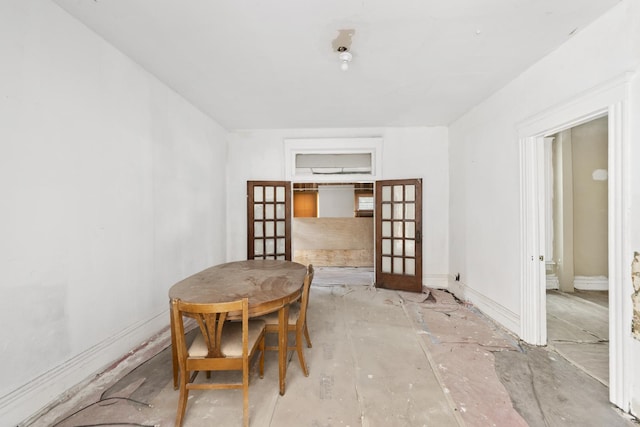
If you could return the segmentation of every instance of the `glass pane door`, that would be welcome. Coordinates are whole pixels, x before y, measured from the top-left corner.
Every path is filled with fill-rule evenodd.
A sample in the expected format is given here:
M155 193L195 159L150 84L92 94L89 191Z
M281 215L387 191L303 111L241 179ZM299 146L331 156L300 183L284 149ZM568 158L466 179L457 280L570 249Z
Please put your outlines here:
M376 182L376 286L386 288L418 292L422 292L422 246L421 235L422 229L421 220L422 216L421 209L422 192L421 187L421 179L393 180Z
M291 183L284 181L247 181L247 187L248 247L247 259L282 259L291 260Z

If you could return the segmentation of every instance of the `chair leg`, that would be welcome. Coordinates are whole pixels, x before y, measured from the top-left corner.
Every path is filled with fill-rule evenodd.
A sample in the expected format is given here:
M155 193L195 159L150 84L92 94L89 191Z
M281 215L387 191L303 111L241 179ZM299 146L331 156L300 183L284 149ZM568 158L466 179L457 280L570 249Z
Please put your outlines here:
M173 317L173 315L170 315L170 320L171 342L172 361L173 377L173 386L174 390L178 390L178 385L179 369L177 351L177 341L175 335L175 327ZM172 306L170 303L170 311L172 310Z
M263 336L260 342L259 347L260 354L259 365L259 374L260 378L264 378L264 368L265 348L265 337Z
M181 427L185 413L188 399L188 395L189 391L187 387L186 382L185 376L183 373L180 377L181 382L180 387L180 392L178 402L178 404L175 427Z
M305 321L304 329L304 333L308 348L312 348L312 344L310 339L308 330L306 322Z
M249 400L248 391L249 373L248 371L249 367L248 362L246 359L243 363L243 419L243 423L244 427L249 427Z
M299 361L304 374L308 378L309 374L306 363L304 357L302 346L302 331L297 329L296 334L296 348L298 355Z

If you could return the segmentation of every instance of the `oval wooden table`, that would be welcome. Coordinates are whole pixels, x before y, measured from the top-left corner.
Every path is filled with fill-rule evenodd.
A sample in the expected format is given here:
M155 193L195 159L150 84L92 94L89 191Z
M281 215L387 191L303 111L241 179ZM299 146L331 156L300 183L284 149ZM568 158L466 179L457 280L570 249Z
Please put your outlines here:
M172 286L169 291L169 298L194 303L211 303L235 301L247 297L249 304L249 316L253 317L277 311L279 312L279 383L281 396L285 391L286 363L288 340L287 328L289 304L300 297L307 268L302 264L281 260L247 260L227 263L208 268L181 281ZM178 376L178 368L174 326L172 322L171 331L174 388L177 388Z

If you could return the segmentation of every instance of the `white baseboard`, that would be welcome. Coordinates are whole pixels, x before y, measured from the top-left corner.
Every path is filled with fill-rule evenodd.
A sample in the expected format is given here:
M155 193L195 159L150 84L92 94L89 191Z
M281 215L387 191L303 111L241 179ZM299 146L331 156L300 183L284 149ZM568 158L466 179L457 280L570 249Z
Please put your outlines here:
M547 274L546 277L546 289L549 290L555 290L559 289L559 280L556 274Z
M516 335L520 336L520 317L515 313L491 299L460 282L454 281L450 283L449 289L455 296L461 300L470 302L478 309Z
M145 341L169 324L168 309L140 322L103 341L48 371L37 376L32 380L4 396L0 398L0 417L3 425L12 426L26 425L29 419L54 403L60 401L70 389L95 375Z
M580 290L609 290L609 282L607 277L603 276L574 276L574 288Z

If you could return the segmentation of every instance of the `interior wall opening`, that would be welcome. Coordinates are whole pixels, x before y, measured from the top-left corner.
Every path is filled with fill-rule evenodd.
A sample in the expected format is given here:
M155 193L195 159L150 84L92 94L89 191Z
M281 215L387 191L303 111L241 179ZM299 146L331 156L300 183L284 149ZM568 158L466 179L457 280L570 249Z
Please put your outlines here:
M557 133L545 139L546 205L546 288L547 336L548 344L574 364L605 385L609 386L609 280L608 262L609 256L608 237L608 117L604 116Z
M292 230L293 261L305 264L312 264L318 267L353 267L373 269L374 263L374 222L373 216L374 198L372 182L306 182L293 184L293 207Z

